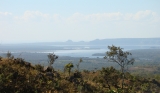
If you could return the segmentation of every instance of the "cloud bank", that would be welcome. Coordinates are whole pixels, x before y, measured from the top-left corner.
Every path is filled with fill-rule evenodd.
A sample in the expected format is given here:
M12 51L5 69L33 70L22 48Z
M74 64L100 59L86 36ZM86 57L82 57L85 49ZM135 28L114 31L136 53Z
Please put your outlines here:
M30 41L55 41L59 40L60 41L64 41L68 39L71 39L76 41L83 40L90 40L98 38L100 39L105 38L117 38L138 37L158 37L158 34L160 34L160 27L159 29L160 21L160 15L157 13L153 11L149 10L144 10L146 11L138 11L135 13L125 13L119 12L103 13L87 14L83 14L78 12L73 14L70 16L66 16L58 14L49 14L38 11L26 11L21 15L14 15L13 13L7 12L0 12L0 32L1 36L3 34L0 39L4 41L10 41L10 39L5 40L7 36L9 36L18 42L23 41L29 42ZM16 34L18 33L19 35ZM29 36L30 38L27 37Z

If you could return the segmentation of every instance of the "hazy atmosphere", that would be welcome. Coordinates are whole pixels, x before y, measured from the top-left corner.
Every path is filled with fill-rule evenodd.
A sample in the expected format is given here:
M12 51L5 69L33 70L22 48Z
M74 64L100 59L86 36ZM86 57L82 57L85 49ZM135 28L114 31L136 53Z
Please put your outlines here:
M160 93L160 0L0 0L0 93Z
M0 0L0 44L11 43L23 43L42 42L65 41L69 40L78 41L88 41L96 39L117 38L149 38L160 37L160 1L158 0L99 0L24 0L26 1L18 0Z

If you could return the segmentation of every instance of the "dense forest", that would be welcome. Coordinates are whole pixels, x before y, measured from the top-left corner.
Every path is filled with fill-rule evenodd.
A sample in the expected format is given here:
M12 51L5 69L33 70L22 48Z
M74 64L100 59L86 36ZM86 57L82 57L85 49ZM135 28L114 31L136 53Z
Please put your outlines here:
M58 56L53 53L47 55L48 60L48 64L49 65L45 66L41 64L33 64L29 62L25 61L25 59L21 58L15 58L9 51L6 55L6 57L0 57L0 93L159 93L160 89L160 77L159 70L160 72L160 67L156 66L155 67L150 64L148 66L147 63L143 62L141 67L140 65L134 61L142 61L142 59L135 59L130 52L123 51L123 49L119 47L113 46L109 46L108 49L110 50L106 52L106 54L103 60L101 59L97 59L100 61L107 60L103 63L106 63L103 67L98 69L96 68L93 70L83 69L82 70L81 65L86 59L80 58L76 63L71 61L71 62L64 64L63 69L64 70L59 70L54 68L55 63L59 58ZM159 61L155 61L155 60L150 61L150 58L144 60L151 62L154 61L158 64ZM108 66L106 65L110 62L112 63ZM136 56L141 56L141 54L140 54ZM145 72L148 71L149 73ZM151 54L152 56L152 51Z

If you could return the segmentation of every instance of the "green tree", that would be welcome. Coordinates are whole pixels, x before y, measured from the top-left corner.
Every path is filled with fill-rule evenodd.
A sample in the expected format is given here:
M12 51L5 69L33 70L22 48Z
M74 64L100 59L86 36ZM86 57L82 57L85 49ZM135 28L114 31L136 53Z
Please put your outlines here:
M117 87L117 91L119 87L118 85L118 81L119 73L115 68L112 67L104 68L104 66L100 72L101 72L101 78L103 78L102 84L104 81L107 85L110 91L111 90L112 90L113 85L116 89Z
M69 62L71 63L66 64L65 67L65 71L67 71L70 77L70 74L71 70L74 66L73 63Z
M132 64L133 66L134 60L135 62L134 58L130 58L127 56L132 55L130 52L127 52L123 51L123 49L119 47L117 47L113 45L112 46L108 46L109 51L106 52L106 56L104 58L108 60L110 62L115 62L120 66L122 74L122 90L124 87L124 82L125 74L124 73L127 66L128 65Z
M48 56L48 61L50 68L51 66L55 61L57 58L58 60L58 56L53 53L50 53L46 56Z

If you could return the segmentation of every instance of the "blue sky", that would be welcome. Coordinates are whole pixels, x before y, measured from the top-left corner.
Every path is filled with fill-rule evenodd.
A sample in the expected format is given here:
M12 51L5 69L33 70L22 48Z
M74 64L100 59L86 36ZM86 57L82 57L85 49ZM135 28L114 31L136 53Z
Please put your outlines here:
M40 42L64 41L66 41L70 39L74 41L88 41L96 39L115 38L141 38L160 37L160 0L22 0L0 0L0 43L17 43Z

